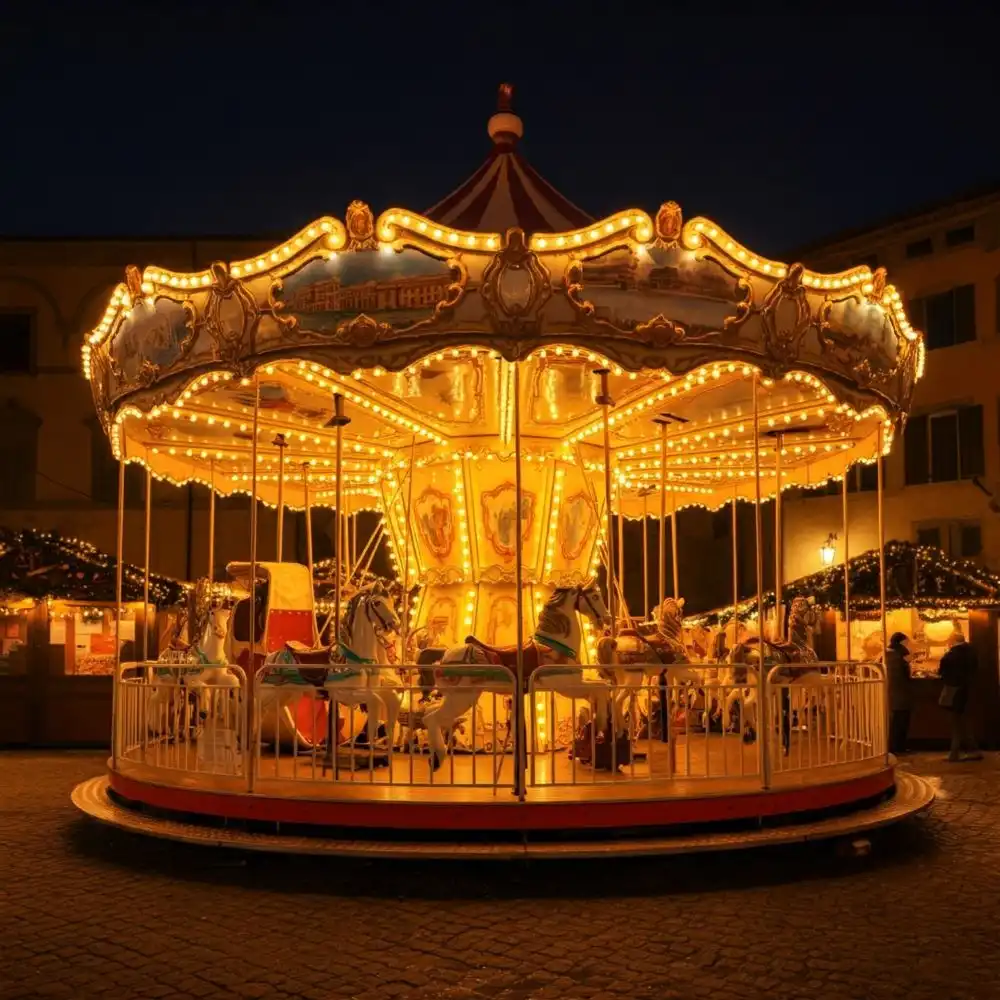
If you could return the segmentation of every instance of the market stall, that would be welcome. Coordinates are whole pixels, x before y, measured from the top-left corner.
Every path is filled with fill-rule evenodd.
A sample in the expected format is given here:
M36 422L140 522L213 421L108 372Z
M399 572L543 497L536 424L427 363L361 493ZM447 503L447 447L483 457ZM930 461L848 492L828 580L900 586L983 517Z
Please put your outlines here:
M144 648L157 650L156 610L184 603L187 594L180 583L152 575L150 579L148 612L144 610L145 573L133 566L123 567L123 603L118 622L115 559L86 542L37 531L0 529L0 629L0 744L105 744L110 737L106 717L111 705L111 683L119 642L124 659L139 659Z

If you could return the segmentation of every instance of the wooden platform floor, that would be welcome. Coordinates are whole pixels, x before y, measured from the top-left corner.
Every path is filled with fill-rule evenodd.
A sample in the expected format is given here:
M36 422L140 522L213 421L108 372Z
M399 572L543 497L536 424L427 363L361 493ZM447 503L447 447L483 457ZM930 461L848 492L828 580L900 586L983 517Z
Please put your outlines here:
M429 755L393 751L390 766L369 766L369 755L360 749L351 754L341 750L338 768L324 767L325 752L299 753L264 751L254 787L257 793L292 798L422 802L510 802L515 765L511 754L454 754L432 775ZM626 800L698 797L757 793L760 789L757 744L745 744L733 736L695 734L676 738L672 764L668 743L639 741L634 745L638 759L613 773L572 760L566 750L538 753L528 764L528 796L535 801ZM118 771L135 780L210 791L246 793L246 778L207 767L199 758L196 743L138 748L119 761ZM849 760L815 766L823 762L813 740L800 739L793 734L789 755L773 763L771 787L776 790L837 782L878 772L885 767L885 758ZM386 759L386 750L376 750L374 762Z

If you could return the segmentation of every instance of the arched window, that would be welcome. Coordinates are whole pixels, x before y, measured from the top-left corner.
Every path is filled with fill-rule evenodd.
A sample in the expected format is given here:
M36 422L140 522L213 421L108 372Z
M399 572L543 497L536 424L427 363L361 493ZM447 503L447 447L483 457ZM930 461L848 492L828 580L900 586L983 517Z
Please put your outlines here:
M86 420L91 434L91 495L95 503L117 507L119 468L112 451L110 443L97 417L90 417ZM127 507L140 507L144 505L145 472L143 468L133 463L126 467L125 502Z

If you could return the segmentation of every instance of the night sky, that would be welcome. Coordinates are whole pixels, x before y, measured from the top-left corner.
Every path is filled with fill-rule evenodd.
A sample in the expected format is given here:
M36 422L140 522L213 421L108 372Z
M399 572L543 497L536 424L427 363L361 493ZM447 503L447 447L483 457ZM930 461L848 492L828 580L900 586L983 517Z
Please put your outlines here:
M5 140L0 162L0 235L281 235L325 213L342 217L348 201L361 197L377 211L396 205L422 210L466 179L489 152L486 124L501 80L515 84L514 108L525 123L521 152L565 195L596 216L634 206L653 212L663 200L678 199L687 215L707 214L760 252L773 254L854 226L863 225L1000 178L996 28L988 13L915 15L901 4L895 17L871 17L868 4L830 6L831 16L730 16L700 17L649 5L600 4L601 17L586 17L587 6L543 4L232 4L136 3L113 15L43 3L8 5L0 16L0 116ZM928 10L962 10L943 2ZM642 14L606 13L625 6Z

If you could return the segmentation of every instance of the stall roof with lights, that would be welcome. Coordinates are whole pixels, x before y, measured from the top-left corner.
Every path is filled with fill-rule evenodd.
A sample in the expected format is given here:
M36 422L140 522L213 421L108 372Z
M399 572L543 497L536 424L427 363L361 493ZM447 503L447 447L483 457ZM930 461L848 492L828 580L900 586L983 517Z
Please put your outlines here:
M971 610L1000 608L1000 576L971 561L950 558L941 548L895 540L885 543L886 609L914 608L925 617L939 617L965 613ZM848 563L851 615L877 617L880 608L879 557L876 548L853 558ZM818 607L844 609L844 566L839 564L784 584L782 591L785 602L800 597L814 599ZM687 618L686 624L710 627L731 620L732 605ZM757 600L755 596L737 606L740 620L752 619L757 613ZM774 608L774 591L768 591L763 598L764 608Z
M345 510L384 509L410 459L424 468L512 453L513 363L519 362L518 400L525 461L569 460L597 476L603 467L601 407L595 402L593 369L608 367L613 408L610 448L616 484L615 504L632 518L656 511L648 495L666 492L672 508L756 498L758 453L761 497L791 486L816 486L889 448L923 369L924 347L883 269L824 274L756 255L707 219L683 220L679 205L666 201L654 216L632 208L594 223L528 169L514 145L522 130L506 88L490 127L494 150L480 173L424 215L394 207L376 217L362 201L349 204L344 221L326 216L257 256L182 274L159 267L130 268L83 347L83 367L117 457L150 465L154 475L176 483L202 482L223 494L254 491L264 503L277 504L280 475L285 506L332 505L335 489L332 393L343 393L349 409L342 478ZM753 397L757 386L760 434L754 448ZM252 472L256 412L257 476Z
M0 529L0 593L6 599L23 598L110 602L116 599L116 559L87 542L72 538L64 538L55 533L24 530ZM150 601L160 607L179 603L185 599L185 586L170 578L150 575ZM123 568L123 599L127 602L142 601L144 594L144 570L126 564Z

